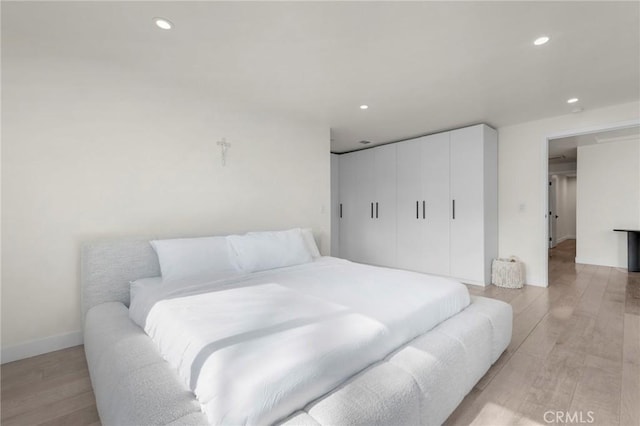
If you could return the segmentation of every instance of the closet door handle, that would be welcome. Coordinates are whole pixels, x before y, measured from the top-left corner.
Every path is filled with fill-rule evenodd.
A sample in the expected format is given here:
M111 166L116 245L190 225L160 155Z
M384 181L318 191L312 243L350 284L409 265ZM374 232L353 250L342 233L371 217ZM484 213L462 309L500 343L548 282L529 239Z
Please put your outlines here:
M452 200L452 219L456 220L455 219L455 200L456 199Z
M419 201L416 201L416 219L419 219Z
M426 212L425 214L426 208L426 201L423 200L422 205L422 211L423 219L426 219Z
M373 218L373 211L374 207L373 206L373 202L371 202L371 218Z
M378 202L376 202L375 205L375 210L376 220L378 217Z
M343 208L342 203L340 203L339 210L339 217L342 218L343 216Z

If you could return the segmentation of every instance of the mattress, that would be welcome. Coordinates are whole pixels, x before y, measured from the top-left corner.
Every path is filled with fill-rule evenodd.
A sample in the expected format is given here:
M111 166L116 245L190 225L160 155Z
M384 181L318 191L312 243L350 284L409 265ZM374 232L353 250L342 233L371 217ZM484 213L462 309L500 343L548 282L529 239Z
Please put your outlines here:
M466 288L457 281L410 272L362 265L335 258L324 257L308 264L243 275L227 276L204 282L181 282L163 283L157 280L143 280L132 287L130 316L155 342L161 355L177 371L185 386L194 392L211 424L270 424L283 419L334 389L362 370L379 362L403 345L437 326L466 308L471 302Z

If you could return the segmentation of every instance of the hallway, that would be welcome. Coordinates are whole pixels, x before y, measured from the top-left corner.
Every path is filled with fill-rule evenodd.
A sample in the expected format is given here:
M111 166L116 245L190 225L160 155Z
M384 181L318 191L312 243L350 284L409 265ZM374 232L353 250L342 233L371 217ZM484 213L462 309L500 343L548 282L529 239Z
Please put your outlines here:
M554 275L554 271L558 268L575 267L576 247L576 239L568 239L558 244L553 248L549 250L549 276L550 278L549 283L552 284L553 280L551 279Z

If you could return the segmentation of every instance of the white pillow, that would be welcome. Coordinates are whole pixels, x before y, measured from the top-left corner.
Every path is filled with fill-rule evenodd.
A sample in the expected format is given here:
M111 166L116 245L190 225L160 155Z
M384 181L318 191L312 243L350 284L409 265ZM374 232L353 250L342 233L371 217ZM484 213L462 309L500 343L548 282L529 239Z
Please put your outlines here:
M246 272L253 272L307 263L313 260L300 229L294 229L285 231L263 232L254 232L243 235L233 235L226 237L235 256L236 263L240 269Z
M158 256L163 281L173 281L188 278L201 278L214 277L223 274L238 272L231 260L227 241L225 237L205 237L199 238L156 240L150 242Z
M163 281L161 277L149 277L147 278L143 278L132 281L130 281L130 304L133 304L136 299L141 292L148 287L157 287L161 285Z
M302 228L301 231L309 252L314 259L321 256L319 251L314 237L311 228Z

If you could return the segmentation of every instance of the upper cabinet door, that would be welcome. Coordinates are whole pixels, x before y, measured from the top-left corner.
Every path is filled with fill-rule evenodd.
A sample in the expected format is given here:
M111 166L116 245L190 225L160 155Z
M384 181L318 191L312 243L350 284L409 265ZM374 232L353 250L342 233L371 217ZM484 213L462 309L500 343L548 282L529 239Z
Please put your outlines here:
M450 224L451 240L451 276L464 280L477 281L484 281L485 262L484 247L484 204L483 200L484 186L484 147L483 132L484 126L480 125L451 131L450 150L451 168L450 172L451 182L451 200L450 209L451 219Z

